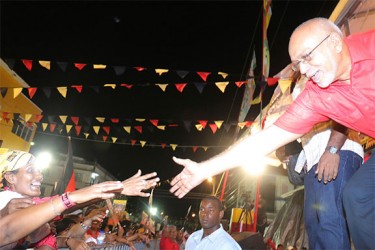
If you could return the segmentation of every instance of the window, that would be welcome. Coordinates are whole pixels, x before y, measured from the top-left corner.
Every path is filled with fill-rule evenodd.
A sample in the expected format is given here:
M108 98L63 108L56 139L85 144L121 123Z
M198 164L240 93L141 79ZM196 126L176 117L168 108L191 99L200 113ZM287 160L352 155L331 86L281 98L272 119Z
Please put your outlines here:
M23 119L19 117L16 121L15 119L14 122L12 129L12 132L23 139L28 142L30 142L33 131L33 127L27 127L26 124Z

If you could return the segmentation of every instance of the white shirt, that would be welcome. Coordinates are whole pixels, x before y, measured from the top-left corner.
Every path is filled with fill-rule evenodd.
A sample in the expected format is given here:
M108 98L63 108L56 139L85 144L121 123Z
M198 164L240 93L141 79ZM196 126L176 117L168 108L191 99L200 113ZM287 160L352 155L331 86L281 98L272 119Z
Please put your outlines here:
M15 198L20 198L24 197L20 194L19 193L8 190L5 190L0 192L0 210L4 208L9 202L11 200Z
M197 231L190 235L186 243L185 250L205 250L210 249L217 250L221 249L228 250L240 250L241 248L237 242L223 229L220 224L220 228L215 231L202 239L203 233L203 229Z

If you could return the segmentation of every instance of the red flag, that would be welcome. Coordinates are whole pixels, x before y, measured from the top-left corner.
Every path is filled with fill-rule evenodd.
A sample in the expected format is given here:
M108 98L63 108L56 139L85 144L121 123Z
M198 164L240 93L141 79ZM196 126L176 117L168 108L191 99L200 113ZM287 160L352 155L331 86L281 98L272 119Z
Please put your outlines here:
M32 67L32 65L33 61L31 60L23 59L22 62L26 68L30 71L31 71Z
M61 194L67 192L71 192L75 190L76 190L75 179L73 163L73 155L71 141L70 137L68 137L68 151L67 156L64 167L63 173L62 180L58 185L54 193L57 194Z

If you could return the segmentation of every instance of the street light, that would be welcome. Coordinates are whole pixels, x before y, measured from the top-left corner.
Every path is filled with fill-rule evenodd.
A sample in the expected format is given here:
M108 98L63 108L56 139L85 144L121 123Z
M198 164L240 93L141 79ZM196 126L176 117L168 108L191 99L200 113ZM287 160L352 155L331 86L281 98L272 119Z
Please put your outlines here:
M157 208L155 207L150 207L150 209L149 209L152 216L156 215L157 212Z
M35 165L41 170L49 166L50 163L52 159L52 157L51 153L47 152L42 152L37 155Z

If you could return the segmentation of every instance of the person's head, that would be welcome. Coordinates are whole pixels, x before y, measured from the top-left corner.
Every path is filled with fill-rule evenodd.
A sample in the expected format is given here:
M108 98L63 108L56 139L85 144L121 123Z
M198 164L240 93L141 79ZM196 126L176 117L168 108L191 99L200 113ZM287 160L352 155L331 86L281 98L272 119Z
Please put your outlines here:
M341 30L332 22L324 18L314 18L303 23L295 29L290 39L289 46L289 55L290 55L294 70L299 70L302 75L305 75L313 80L319 87L324 88L328 87L333 82L339 79L341 80L350 71L350 58L347 53L343 53L344 44ZM347 64L349 59L349 69Z
M7 187L11 190L23 195L27 197L35 197L40 196L41 192L40 188L43 180L43 176L40 170L36 164L36 158L31 154L27 152L16 150L12 150L0 156L0 170L2 182L4 187Z
M177 227L174 225L168 225L168 229L169 237L174 240L176 240L177 236Z
M283 244L278 244L277 246L277 250L284 250L284 248Z
M220 200L217 197L213 196L208 196L203 199L200 204L199 217L200 223L203 229L209 231L213 232L214 231L220 226L220 222L222 218L224 215L224 207Z

